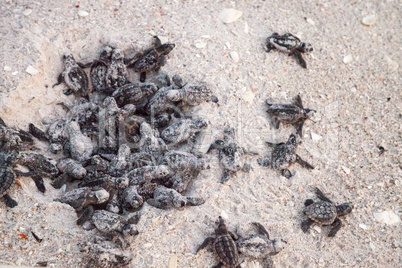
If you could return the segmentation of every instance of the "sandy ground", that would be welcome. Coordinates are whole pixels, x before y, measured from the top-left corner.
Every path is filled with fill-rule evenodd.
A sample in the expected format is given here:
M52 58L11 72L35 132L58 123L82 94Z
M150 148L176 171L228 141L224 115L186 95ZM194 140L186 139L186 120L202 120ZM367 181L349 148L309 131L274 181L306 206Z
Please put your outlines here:
M223 127L228 123L236 128L238 139L242 145L263 155L268 152L264 141L279 142L286 141L293 127L282 127L277 131L272 128L265 112L265 99L289 104L299 92L306 107L318 110L313 119L305 124L303 142L297 152L316 167L312 172L295 165L290 169L297 174L290 180L280 176L278 172L259 167L254 156L249 158L252 168L250 173L239 173L224 185L218 183L221 173L215 153L208 156L212 169L203 171L190 188L189 194L202 196L207 200L204 205L182 210L160 210L144 205L139 226L140 234L132 240L130 249L134 258L131 267L166 267L171 256L178 256L178 267L210 267L217 262L212 253L207 251L194 255L197 246L213 232L214 222L219 215L226 217L230 230L238 228L241 234L249 230L252 220L264 224L272 237L281 237L288 242L287 248L273 258L276 267L398 267L402 261L401 225L388 225L375 220L374 213L389 211L401 217L401 73L398 65L401 61L401 6L399 1L284 1L183 1L56 1L24 1L2 0L0 6L0 115L7 124L27 129L27 124L32 122L40 126L42 117L60 117L64 112L54 103L70 99L61 93L62 87L51 88L62 68L61 55L71 51L79 61L87 62L96 57L104 44L115 44L130 53L150 45L154 34L177 44L162 72L178 74L186 81L205 81L220 99L219 105L208 103L191 110L193 114L205 115L212 123L202 142L203 147L221 135ZM83 267L83 256L75 244L91 235L75 225L76 215L72 207L51 201L62 193L46 183L48 190L45 194L39 193L31 180L25 177L22 189L15 187L11 194L20 204L12 210L0 203L0 263L31 266L40 261L48 261L51 267ZM326 237L328 229L324 227L305 234L300 229L304 199L314 198L313 189L318 186L336 202L351 201L355 206L354 213L343 218L343 227L335 238ZM303 40L313 43L314 52L305 56L309 70L302 69L293 58L278 52L264 53L262 46L264 39L273 32L289 32L299 34ZM218 17L223 8L234 8L243 12L243 17L230 24L223 24ZM374 13L378 20L371 26L362 25L361 19ZM30 64L40 72L32 76L25 71ZM32 236L31 230L44 240L39 245ZM240 55L236 63L229 55L234 50ZM242 267L258 267L258 263L243 263ZM89 16L79 17L78 11L87 11ZM344 64L343 59L350 54L352 61ZM386 151L380 156L378 146L383 146ZM27 241L17 234L27 234ZM131 80L139 78L133 73Z

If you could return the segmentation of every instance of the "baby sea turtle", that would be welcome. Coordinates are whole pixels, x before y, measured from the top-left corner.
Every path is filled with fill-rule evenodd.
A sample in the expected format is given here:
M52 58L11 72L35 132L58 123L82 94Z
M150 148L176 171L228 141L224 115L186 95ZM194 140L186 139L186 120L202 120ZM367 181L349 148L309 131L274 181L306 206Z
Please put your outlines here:
M112 48L108 46L106 46L103 50L100 56L99 60L95 60L91 63L90 68L90 76L92 84L93 90L98 92L105 93L109 93L106 89L108 88L107 81L106 83L106 78L108 70L108 64L111 60Z
M297 155L295 151L298 143L297 138L295 134L291 134L287 142L283 143L275 144L268 142L267 143L272 149L271 155L261 158L257 159L258 164L262 166L270 167L273 169L280 169L283 176L289 178L293 176L291 172L287 168L292 164L296 162L302 166L309 169L314 169L314 167L305 161L301 159L300 155Z
M298 134L302 138L302 128L305 121L311 117L311 113L316 111L308 108L303 108L302 100L299 94L295 99L295 104L273 104L267 101L268 108L267 112L271 117L275 128L278 129L281 122L285 124L290 124L295 125Z
M237 236L230 232L228 230L226 226L222 217L219 217L217 224L219 224L215 230L215 237L210 237L206 238L202 244L197 249L196 253L211 244L215 253L219 260L219 263L213 268L219 268L223 266L230 268L236 268L240 267L239 255L235 240L237 240Z
M316 202L310 199L306 199L305 204L306 208L304 209L304 213L308 218L306 221L302 222L301 227L303 232L307 232L312 224L316 223L320 225L331 225L331 229L327 237L334 237L341 227L342 223L338 217L346 215L352 212L353 206L348 203L344 203L340 205L336 205L328 198L322 193L320 189L316 188L316 196L322 201Z
M121 215L104 210L96 210L93 214L92 221L96 228L103 234L112 238L118 238L123 248L127 248L127 244L125 241L124 237L128 235L133 236L138 235L139 233L135 225L131 220L136 220L137 216L127 219Z
M77 95L77 96L88 97L89 91L90 93L89 87L89 83L87 75L84 71L80 66L84 67L84 65L76 62L72 54L68 54L63 56L64 64L64 68L63 72L59 75L57 83L52 86L54 87L64 82L69 87L62 92L66 95L69 95L73 93Z
M151 83L138 84L134 83L129 83L118 88L114 91L112 95L116 100L116 101L119 106L123 106L127 104L132 104L136 105L137 110L139 108L145 107L148 102L150 97L157 92L158 88L155 84Z
M136 72L140 72L140 81L145 83L146 77L146 73L153 70L157 71L165 64L166 60L166 56L172 51L176 44L168 43L162 44L161 40L156 36L154 36L154 47L151 48L142 53L136 54L133 59L129 60L128 67L133 67Z
M126 66L124 63L124 55L122 51L118 48L114 48L111 57L111 61L107 68L106 77L106 82L107 86L111 88L115 88L120 87L126 84L128 80L127 78L128 74Z
M68 138L68 142L65 146L68 150L71 155L71 158L82 163L83 163L91 158L92 153L94 149L91 138L84 134L82 132L79 125L76 121L70 121L66 126L66 131Z
M0 199L1 199L5 202L6 206L12 208L16 206L17 206L17 202L8 195L8 193L16 181L16 177L17 177L15 173L10 167L10 163L9 163L6 155L2 152L0 152Z
M167 150L167 147L164 141L159 136L159 131L152 128L148 123L145 122L141 124L140 129L140 136L141 136L140 140L138 144L140 152L149 154L155 162L156 163L160 162L158 161L163 155Z
M181 143L189 140L193 144L195 144L195 140L196 134L203 130L207 128L210 123L208 119L199 118L197 119L184 119L172 124L161 132L161 138L167 143L171 145Z
M152 206L160 209L175 208L181 208L187 206L198 206L204 203L206 201L202 198L198 197L190 197L184 196L177 192L176 190L167 188L161 185L158 185L155 190L154 194L154 198L147 200L147 203Z
M206 85L202 84L198 84L188 83L180 88L171 90L167 94L167 98L171 101L177 103L178 107L187 106L195 106L199 105L204 102L213 101L211 102L217 103L218 99Z
M235 174L242 169L247 172L249 171L250 165L244 163L244 157L246 153L251 154L256 154L252 152L249 152L237 144L235 140L235 133L233 128L227 126L224 130L224 140L216 140L210 147L207 152L207 153L214 149L218 149L219 153L219 157L220 163L224 170L224 173L221 182L225 182L230 179L230 173Z
M261 223L254 222L253 225L257 230L257 233L249 235L236 241L237 247L241 255L254 259L260 260L263 268L269 268L273 267L273 262L271 256L278 254L285 246L288 243L280 238L278 238L271 240L268 232Z
M125 174L125 175L129 180L129 184L132 185L140 185L147 182L151 182L153 180L164 180L170 178L174 173L170 167L166 165L160 165L156 166L146 166L138 168L133 169Z
M289 56L295 55L298 60L300 64L303 68L307 68L306 62L302 57L301 53L304 53L313 51L311 44L307 43L301 42L299 38L289 33L282 35L277 34L279 33L274 33L266 39L266 46L265 50L268 52L273 49L277 49L282 52L288 53Z
M130 252L123 250L117 245L113 242L103 238L99 239L94 239L94 242L80 242L79 247L81 252L88 254L89 259L89 263L86 267L94 268L99 267L109 268L122 267L129 265L133 258Z
M0 150L6 151L13 150L27 150L32 148L34 144L34 142L33 138L31 134L23 130L14 128L12 127L8 127L0 117Z

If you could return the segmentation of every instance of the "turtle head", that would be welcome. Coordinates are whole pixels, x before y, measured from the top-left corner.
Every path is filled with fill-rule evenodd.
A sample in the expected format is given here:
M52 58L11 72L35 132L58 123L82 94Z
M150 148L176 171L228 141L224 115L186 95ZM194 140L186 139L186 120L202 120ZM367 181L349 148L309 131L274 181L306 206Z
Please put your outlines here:
M301 52L306 53L304 52L309 52L313 51L313 48L311 44L309 43L300 42L299 47L301 51Z
M316 111L317 110L314 110L309 108L305 108L307 109L303 109L303 114L305 118L310 119Z
M197 119L199 120L195 120L195 122L194 122L197 128L199 129L203 129L207 128L210 123L209 120L205 119Z
M343 216L348 214L352 212L353 208L353 205L352 205L348 203L343 203L343 204L336 206L336 208L338 216Z
M124 56L123 52L120 49L116 48L113 51L112 56L112 60L114 61L123 60Z
M296 145L297 143L297 137L296 135L292 133L289 138L287 142L288 145Z
M273 240L272 241L274 249L274 252L271 252L273 253L269 255L275 255L279 253L281 251L286 247L287 241L284 240L280 238L277 238Z
M216 223L217 223L217 228L215 230L216 235L219 235L226 234L228 231L223 219L220 215L219 217Z
M76 63L76 62L72 54L64 54L63 56L63 60L66 66L73 65L77 64Z

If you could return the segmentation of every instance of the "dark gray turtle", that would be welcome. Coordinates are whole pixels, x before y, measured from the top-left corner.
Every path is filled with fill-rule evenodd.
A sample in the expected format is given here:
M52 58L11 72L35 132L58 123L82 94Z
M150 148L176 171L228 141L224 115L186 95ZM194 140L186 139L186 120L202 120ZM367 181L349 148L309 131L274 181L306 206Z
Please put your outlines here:
M49 125L49 126L46 133L47 134L49 138L50 146L49 148L52 153L56 154L62 151L63 147L63 145L68 139L68 135L66 131L67 120L63 119L61 119L56 121Z
M16 206L17 206L17 202L8 195L8 193L12 187L15 183L17 177L15 173L10 167L10 163L8 162L6 154L2 152L0 152L0 199L1 199L5 202L6 206L12 208Z
M91 63L90 68L90 76L92 84L93 90L97 92L104 93L112 93L107 91L108 87L106 80L108 68L108 64L109 64L111 60L112 48L108 46L106 46L103 50L100 56L99 60L95 60Z
M240 239L236 241L236 244L240 254L249 258L259 260L263 268L273 268L273 262L271 256L278 254L281 250L285 248L287 242L279 238L271 240L267 231L260 223L253 222L253 226L257 229L257 233L253 233L245 237L241 237Z
M91 159L89 165L85 166L85 168L87 171L87 178L91 179L95 178L95 179L100 177L106 175L110 162L99 155L95 155L91 157Z
M68 109L68 118L75 121L79 123L80 128L83 133L88 133L90 134L98 132L98 119L99 107L96 103L91 102L84 98L80 98L80 99L76 101L75 105L68 107L65 103L61 104Z
M289 178L293 176L291 172L287 168L291 165L296 162L302 166L309 169L314 169L314 167L308 163L306 161L302 160L300 156L295 153L298 142L295 134L291 134L287 142L283 143L275 144L268 142L267 143L272 149L271 155L258 159L257 161L259 165L269 167L273 169L280 169L283 176Z
M271 117L275 128L278 129L281 122L285 124L290 124L295 125L298 134L302 138L302 128L305 121L311 117L311 113L316 111L308 108L304 109L300 95L298 95L295 100L295 104L271 104L268 100L267 102L268 108L267 112Z
M136 168L130 171L125 175L129 180L129 184L132 185L140 185L144 183L153 181L154 180L158 181L161 180L166 180L171 177L174 173L172 169L169 166L165 165L159 165L157 166L146 166L138 168Z
M218 149L219 153L219 157L220 163L224 170L224 174L221 180L222 183L230 179L230 173L235 174L241 169L248 172L250 168L250 164L245 164L244 158L246 153L251 154L256 154L252 152L249 152L237 144L235 137L234 129L228 126L224 130L224 140L218 140L213 143L208 150L207 153L214 149Z
M114 238L118 238L123 248L125 248L129 245L125 241L125 236L129 235L132 236L138 235L139 233L134 223L138 218L138 214L128 219L118 214L114 213L104 210L96 210L92 216L92 221L98 231L99 231L103 234L108 237Z
M12 127L7 127L3 120L0 118L1 121L0 126L0 150L8 151L11 150L28 150L32 148L34 144L33 136L29 133L23 130L14 128Z
M169 86L167 87L163 87L158 90L152 97L149 102L146 108L146 112L152 116L155 116L164 113L174 111L178 112L178 108L175 105L173 101L171 101L168 97L168 93L173 90L177 89L177 87L173 86Z
M151 48L142 53L137 53L133 59L129 60L128 67L133 67L136 72L140 72L140 81L143 82L146 80L146 73L153 70L157 71L165 64L166 60L166 56L172 51L176 44L168 43L162 44L160 39L156 36L154 36L154 47Z
M234 233L229 232L226 226L222 217L219 217L217 224L218 225L215 231L215 237L210 237L206 238L202 244L198 247L196 253L211 244L214 251L219 261L219 263L213 268L219 268L224 266L230 268L239 268L240 266L239 255L235 240L237 240L237 235L233 234Z
M184 196L177 192L176 190L167 188L161 185L158 185L155 190L154 194L154 198L147 200L147 203L152 206L160 209L177 208L181 208L187 206L198 206L204 203L206 201L199 197L190 197Z
M140 208L143 204L144 201L142 197L138 192L137 190L137 186L128 186L122 193L121 199L122 201L122 207L124 210L131 211Z
M138 83L129 83L118 88L113 92L112 97L114 97L119 106L123 106L127 104L134 104L138 108L145 107L148 102L150 97L158 91L158 87L152 83L136 84Z
M82 164L74 160L69 158L65 158L65 159L60 160L57 166L60 171L60 172L65 173L69 176L73 177L73 178L81 180L85 178L87 174L87 170L82 166Z
M25 176L31 177L34 181L39 191L44 192L46 189L42 177L48 177L54 179L59 173L56 162L40 154L30 153L19 153L13 155L15 163L27 167L30 171L26 173L20 173L20 175Z
M141 137L139 142L138 144L139 150L141 153L145 153L150 155L156 163L160 162L158 161L163 155L167 150L167 147L164 141L159 136L159 132L151 127L148 123L145 122L141 124L140 129L140 133Z
M135 115L134 115L127 117L124 121L125 139L127 142L132 143L137 143L139 142L141 137L140 134L140 125L146 121L143 117Z
M145 201L154 197L154 193L157 187L157 183L145 183L137 187L137 191L138 193L143 199Z
M84 65L76 62L72 54L68 54L63 56L64 64L64 68L63 72L59 75L57 83L52 86L54 87L64 82L69 87L62 92L66 95L69 95L73 93L78 96L87 97L90 91L88 83L89 83L87 75L84 71L80 66L84 67Z
M126 172L129 167L129 163L128 159L131 153L131 149L130 148L127 144L121 144L119 148L118 153L111 161L109 166L108 169L108 173L112 176L118 177L121 176L126 173Z
M167 143L172 145L180 143L187 141L191 141L191 144L195 144L196 142L195 138L197 133L207 128L210 123L208 119L199 118L197 119L184 119L172 124L161 132L161 138Z
M289 33L282 35L277 34L279 33L274 33L266 39L265 47L266 52L270 52L273 49L277 49L282 52L288 53L289 56L295 55L298 60L300 64L303 68L307 68L306 62L302 57L301 53L304 53L313 51L311 44L307 43L301 42L299 38Z
M208 87L202 84L195 84L189 83L178 89L171 89L167 94L167 98L172 102L176 102L179 107L186 106L195 106L199 105L204 102L213 101L211 102L217 103L218 99L212 92ZM178 83L180 82L175 82Z
M117 245L114 242L106 240L104 237L99 239L94 239L94 242L80 242L78 245L81 252L88 254L89 261L86 267L92 268L101 267L108 268L123 267L129 265L133 258L131 252L123 250Z
M302 222L301 227L303 232L307 232L312 224L315 223L321 225L331 225L331 229L327 237L334 237L341 227L342 223L339 217L346 215L352 212L353 206L348 203L344 203L340 205L336 205L321 192L320 189L316 188L316 196L322 201L316 202L310 199L306 199L305 204L306 208L304 209L304 213L308 218L306 221Z
M77 224L81 225L91 218L94 211L92 205L100 204L104 203L109 200L110 195L106 190L100 187L91 188L89 187L82 187L80 188L74 189L70 191L65 193L61 198L55 199L55 201L68 204L74 208L78 214Z
M164 158L167 163L169 167L176 171L195 170L199 171L204 169L209 168L205 163L203 159L198 157L191 153L181 151L171 150L167 152L166 153Z
M129 185L129 180L128 178L124 176L118 177L113 177L109 175L105 175L101 176L92 178L86 178L83 182L79 184L81 188L82 187L101 187L109 191L112 190L118 190L127 188Z
M111 88L115 88L120 87L124 85L128 82L127 78L128 74L126 66L124 63L124 56L123 52L119 49L118 48L114 48L112 53L111 60L110 64L108 65L106 75L106 82L107 86Z
M66 131L68 138L68 143L66 147L71 155L71 158L82 163L84 163L91 158L94 148L91 138L90 138L82 133L79 124L75 121L70 121L66 126Z

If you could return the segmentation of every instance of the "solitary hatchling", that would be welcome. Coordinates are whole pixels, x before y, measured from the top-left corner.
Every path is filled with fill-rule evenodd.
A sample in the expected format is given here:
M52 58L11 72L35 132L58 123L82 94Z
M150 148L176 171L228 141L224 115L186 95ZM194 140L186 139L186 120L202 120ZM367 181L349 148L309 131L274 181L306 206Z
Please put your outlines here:
M307 65L305 61L302 57L301 53L304 53L313 51L311 44L307 43L301 42L301 40L295 36L289 33L282 35L277 34L279 33L274 33L266 39L265 48L266 52L270 52L273 49L277 49L282 52L288 53L289 56L295 55L300 64L303 68L307 68Z
M304 214L309 218L301 223L301 228L305 233L309 230L310 226L314 223L321 225L331 225L331 229L327 237L334 237L341 227L342 223L339 217L346 215L352 212L353 206L348 203L344 203L340 205L336 205L328 198L322 193L320 189L316 188L316 196L322 201L315 202L310 199L306 199L305 204L306 208L304 210Z
M145 83L146 77L146 73L153 70L157 71L165 64L166 60L166 56L172 51L176 44L168 43L162 44L161 40L156 36L154 36L154 46L142 53L137 53L128 63L128 67L133 67L135 71L140 73L140 81Z
M296 162L302 166L309 169L314 169L314 167L308 163L306 161L302 160L300 156L295 153L298 142L295 134L291 134L287 142L283 143L276 144L268 142L267 143L272 149L271 154L265 157L257 159L259 165L281 170L281 174L287 178L289 178L293 176L288 167Z
M228 268L239 268L240 266L239 255L237 247L235 241L237 238L237 236L230 232L228 230L226 226L222 217L219 217L217 224L218 225L215 231L215 237L210 237L206 238L202 244L197 249L196 253L211 244L214 251L220 262L212 268L219 268L224 266Z
M281 123L294 125L300 137L302 137L302 128L305 121L311 117L311 113L316 111L308 108L303 108L302 100L299 94L295 99L295 104L273 104L267 101L268 108L267 112L271 117L275 128L278 129L280 124Z
M89 81L87 76L83 69L79 66L85 66L82 64L76 62L72 54L68 54L63 56L64 64L64 68L63 72L59 75L57 83L52 86L54 87L64 82L69 87L62 92L66 95L69 95L73 93L79 96L88 97L89 91L90 93L89 86Z

